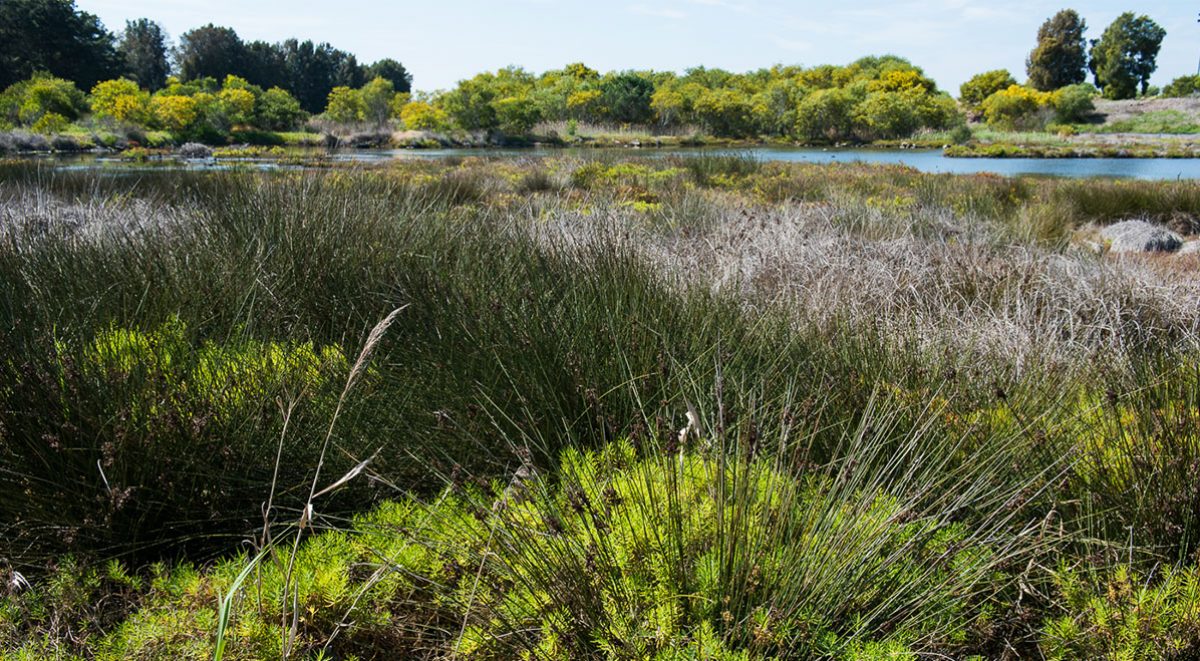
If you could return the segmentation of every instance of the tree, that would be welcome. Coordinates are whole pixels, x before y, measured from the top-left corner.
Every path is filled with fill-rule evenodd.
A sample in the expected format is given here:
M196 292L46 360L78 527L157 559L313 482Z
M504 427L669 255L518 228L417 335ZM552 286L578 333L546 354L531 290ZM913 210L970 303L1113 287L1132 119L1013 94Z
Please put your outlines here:
M154 92L163 87L170 69L167 57L168 53L166 33L160 25L146 18L127 22L119 44L118 50L124 59L127 71L140 86Z
M960 86L960 99L967 108L975 110L990 96L995 93L1018 83L1007 70L999 69L977 74Z
M1094 75L1097 87L1101 88L1106 99L1126 99L1135 97L1139 88L1143 94L1147 91L1150 77L1157 67L1156 59L1166 31L1146 15L1136 16L1131 12L1126 12L1117 18L1105 31L1100 39L1092 42L1090 68Z
M359 121L364 118L364 107L361 92L346 86L339 86L332 89L328 96L328 102L324 114L332 121L344 123Z
M359 91L364 118L374 123L378 127L382 127L392 115L392 109L391 105L396 93L390 80L380 77L376 77L362 87Z
M1084 34L1087 24L1074 10L1064 9L1043 23L1037 34L1038 43L1026 60L1026 68L1030 85L1040 91L1050 91L1066 86L1083 82L1086 78L1087 55Z
M336 49L327 43L316 44L311 41L300 42L290 38L279 45L287 84L282 86L289 90L299 101L303 109L309 112L320 112L326 105L330 92L337 86L357 88L363 84L365 75L353 55Z
M256 110L257 122L260 127L272 130L287 130L293 128L304 119L306 115L299 103L292 95L285 90L278 87L272 87L264 92L259 98Z
M392 83L395 91L401 93L411 92L412 86L412 76L401 63L393 59L385 58L374 63L367 67L365 74L369 79L382 78Z
M120 76L124 67L115 45L115 38L94 15L77 10L73 0L0 0L0 89L31 77L35 72L45 71L89 89L98 82Z
M650 104L655 90L654 83L643 75L635 72L624 72L607 76L600 82L602 104L609 119L616 122L634 124L648 124L655 116Z
M180 36L180 42L175 54L180 76L185 81L208 77L220 80L231 74L245 75L248 61L246 47L233 29L209 24L189 31Z

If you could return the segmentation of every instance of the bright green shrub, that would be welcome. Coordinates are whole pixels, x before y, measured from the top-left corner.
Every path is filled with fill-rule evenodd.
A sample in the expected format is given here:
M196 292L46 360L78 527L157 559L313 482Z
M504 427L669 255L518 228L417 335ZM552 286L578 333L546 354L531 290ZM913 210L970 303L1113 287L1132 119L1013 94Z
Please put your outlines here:
M695 119L713 135L727 137L749 137L755 133L754 119L749 97L735 90L720 89L716 90L706 90L695 99L692 109Z
M326 109L324 114L333 121L346 123L360 121L364 118L365 109L361 93L357 90L344 86L334 87L329 94Z
M987 98L996 93L1018 84L1008 70L1000 69L977 74L960 86L960 99L967 108L977 110Z
M1041 647L1046 659L1054 660L1084 659L1118 659L1195 658L1200 652L1200 571L1196 567L1167 569L1154 578L1141 576L1124 566L1119 566L1107 573L1063 567L1055 575L1055 605L1066 613L1048 621L1042 629Z
M255 124L262 128L272 130L287 130L295 128L307 115L303 110L298 100L293 97L289 92L278 87L272 87L264 92L258 99L255 111L256 117Z
M848 91L840 88L818 90L804 97L796 110L797 117L795 131L800 139L808 141L832 141L847 138L853 129L853 115L855 100Z
M41 116L31 127L34 132L49 135L57 134L65 130L69 126L69 122L66 117L57 113L51 112Z
M31 79L13 84L0 95L0 121L13 126L32 126L46 115L50 114L57 115L67 122L77 119L87 110L87 97L69 81L54 77L47 74L37 74ZM54 117L42 126L59 122Z
M1186 75L1175 79L1162 89L1162 96L1179 98L1193 96L1200 92L1200 75Z
M1055 122L1063 124L1079 123L1085 121L1087 117L1094 109L1093 98L1097 95L1094 87L1088 84L1078 84L1062 88L1052 93L1051 104L1055 112Z

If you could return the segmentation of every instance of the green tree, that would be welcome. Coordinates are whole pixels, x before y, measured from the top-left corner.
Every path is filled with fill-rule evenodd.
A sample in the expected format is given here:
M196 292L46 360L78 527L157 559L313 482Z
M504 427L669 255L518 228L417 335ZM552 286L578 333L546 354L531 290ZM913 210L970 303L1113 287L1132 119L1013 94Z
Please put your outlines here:
M73 0L0 0L0 89L31 77L35 72L44 71L90 89L99 81L119 77L123 72L123 62L115 47L115 38L94 15L77 10Z
M346 123L360 121L365 117L365 111L361 91L345 86L337 86L328 94L328 102L324 114L333 121Z
M223 79L228 75L244 75L248 61L246 47L236 32L231 28L210 24L182 33L175 55L180 75L184 81L207 77Z
M21 91L19 95L18 122L24 125L34 125L45 115L55 115L70 121L79 118L87 109L86 96L71 81L47 75L36 75L24 84L17 84Z
M1127 99L1136 96L1139 89L1144 94L1148 89L1150 77L1157 67L1156 59L1166 33L1164 29L1145 15L1136 16L1130 11L1119 16L1105 31L1100 39L1092 42L1090 68L1094 75L1096 86L1102 90L1106 99Z
M366 68L365 74L369 79L382 78L392 83L395 91L401 93L411 92L412 86L412 75L401 63L393 59L385 58L374 63Z
M695 101L694 110L697 119L712 135L728 137L746 137L754 134L752 106L748 97L738 91L730 89L711 89L703 92Z
M284 89L277 87L272 87L264 92L259 98L256 110L256 124L262 128L273 130L286 130L294 128L305 118L306 114L300 105L299 101Z
M995 93L1017 84L1011 73L1003 69L998 69L977 74L960 86L960 100L968 109L975 110L990 96Z
M623 72L606 76L600 81L601 101L607 117L614 122L633 124L649 124L654 116L651 103L654 92L654 83L644 75L636 72Z
M160 25L146 18L133 21L127 21L118 48L125 62L126 69L140 86L154 92L163 87L170 71L165 31Z
M361 88L359 94L364 119L373 122L379 127L387 123L392 114L392 105L396 92L391 81L382 77L376 77Z
M1065 86L1083 82L1086 78L1087 55L1084 34L1087 28L1086 23L1074 10L1064 9L1043 23L1037 33L1037 44L1026 60L1026 67L1030 85L1039 91L1051 91Z
M796 134L802 140L810 142L833 141L850 137L853 127L853 110L856 102L850 92L844 88L835 88L817 90L806 96L797 108Z

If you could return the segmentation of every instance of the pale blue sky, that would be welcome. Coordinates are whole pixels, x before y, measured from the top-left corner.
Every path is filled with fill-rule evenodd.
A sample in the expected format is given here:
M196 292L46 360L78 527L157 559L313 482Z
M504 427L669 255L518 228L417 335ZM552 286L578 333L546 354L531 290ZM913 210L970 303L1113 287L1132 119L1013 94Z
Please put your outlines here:
M580 60L601 71L637 68L679 71L695 64L744 71L779 63L808 65L849 62L863 55L892 53L911 59L955 95L959 84L978 71L1005 67L1024 80L1024 58L1033 46L1038 25L1065 5L1059 0L895 0L791 2L780 0L634 0L605 3L576 0L422 0L418 2L271 0L77 0L78 7L98 15L111 30L121 30L126 19L145 16L161 22L174 39L185 30L210 22L235 28L244 39L276 41L292 36L328 42L369 62L388 56L399 60L414 74L417 89L441 89L481 71L515 64L539 72ZM1125 9L1147 14L1167 29L1154 83L1162 84L1179 75L1196 72L1200 51L1200 0L1100 1L1070 5L1086 18L1089 38L1098 38L1106 25Z

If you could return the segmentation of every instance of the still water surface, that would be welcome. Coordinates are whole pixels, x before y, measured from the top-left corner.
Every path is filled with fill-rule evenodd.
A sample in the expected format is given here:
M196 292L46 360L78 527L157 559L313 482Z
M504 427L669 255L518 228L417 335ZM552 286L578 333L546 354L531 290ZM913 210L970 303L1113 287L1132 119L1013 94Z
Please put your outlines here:
M824 163L855 162L908 166L924 172L965 174L990 173L1009 176L1034 175L1069 177L1109 177L1166 180L1184 179L1189 180L1200 179L1200 159L1134 158L1074 158L1068 159L998 158L946 158L940 150L832 149L758 147L745 149L582 149L544 148L516 149L454 149L340 150L332 153L332 159L339 162L381 163L401 159L426 159L452 157L522 158L567 155L587 156L592 155L661 157L711 154L748 156L764 161ZM231 167L270 169L281 167L271 161L241 160L171 162L174 166L189 169L227 169ZM85 156L56 159L59 166L70 169L112 168L119 169L134 167L111 158Z

